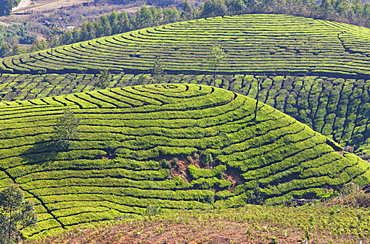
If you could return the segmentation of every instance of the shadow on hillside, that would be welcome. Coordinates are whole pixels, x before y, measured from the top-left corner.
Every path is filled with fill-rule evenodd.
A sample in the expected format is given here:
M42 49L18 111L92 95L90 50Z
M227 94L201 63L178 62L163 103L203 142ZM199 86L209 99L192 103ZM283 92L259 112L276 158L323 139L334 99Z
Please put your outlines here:
M36 144L35 144L30 148L20 155L27 164L37 164L41 163L55 160L55 159L59 152L56 148L55 142L51 141L43 141Z

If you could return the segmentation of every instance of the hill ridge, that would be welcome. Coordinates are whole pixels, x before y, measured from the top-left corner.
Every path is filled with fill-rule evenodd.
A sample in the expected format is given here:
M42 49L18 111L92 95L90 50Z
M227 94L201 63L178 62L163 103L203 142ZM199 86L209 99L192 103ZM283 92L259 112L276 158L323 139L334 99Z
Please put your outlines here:
M196 74L207 72L211 73L214 69L206 62L208 49L213 45L221 44L229 56L218 67L218 74L236 73L250 74L263 73L270 74L323 75L364 78L370 74L370 68L367 64L370 58L367 49L370 32L368 28L323 20L286 15L270 14L245 14L243 15L215 17L170 24L138 30L112 36L100 38L28 54L20 55L1 59L0 67L3 72L28 73L49 72L61 73L72 72L88 72L95 73L103 69L108 69L112 72L119 72L123 71L135 73L150 72L156 57L160 56L166 66L166 72L175 74L189 72Z

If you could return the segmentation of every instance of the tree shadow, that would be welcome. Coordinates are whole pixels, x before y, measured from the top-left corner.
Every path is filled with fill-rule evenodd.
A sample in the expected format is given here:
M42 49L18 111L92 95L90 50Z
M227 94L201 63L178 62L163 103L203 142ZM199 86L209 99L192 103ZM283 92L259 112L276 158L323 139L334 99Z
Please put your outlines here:
M41 163L55 160L56 157L60 151L58 149L57 151L57 146L55 141L46 141L46 140L35 144L30 148L20 155L24 161L28 164L37 164Z

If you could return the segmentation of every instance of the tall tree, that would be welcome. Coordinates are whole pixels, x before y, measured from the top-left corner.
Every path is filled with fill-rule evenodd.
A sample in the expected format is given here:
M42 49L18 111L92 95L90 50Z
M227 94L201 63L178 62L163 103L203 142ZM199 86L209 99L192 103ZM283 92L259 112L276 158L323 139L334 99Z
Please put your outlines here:
M109 21L112 32L111 30L112 35L113 34L117 34L119 33L118 28L118 13L116 11L112 11L110 15L109 16Z
M180 20L180 14L177 10L176 8L165 8L163 11L163 17L164 23L169 23L176 22Z
M145 4L140 9L136 14L135 21L135 28L142 28L151 26L153 22L153 18L152 13Z
M94 21L96 20L92 21L93 24L95 29L96 37L100 37L104 35L104 31L105 31L101 23L101 21Z
M29 226L36 224L37 220L33 205L30 201L25 201L23 191L16 185L11 185L0 192L0 243L5 244L12 243L19 240L21 236L20 231Z
M259 111L258 107L259 103L259 97L261 86L262 81L263 81L268 77L264 76L259 76L261 77L256 77L257 79L257 85L256 89L257 87L256 102L254 112L254 119L252 120L256 121L257 119L258 109Z
M188 0L186 0L183 4L181 10L182 10L181 15L182 19L187 20L193 19L195 17L196 13L195 9L191 6Z
M157 82L162 80L162 79L165 74L164 68L165 70L165 68L160 56L157 56L155 61L154 61L152 70L153 76L154 78Z
M203 9L201 13L201 17L222 16L227 14L227 7L224 2L225 1L219 0L207 0L203 6Z
M223 48L219 45L213 45L209 50L207 59L209 63L210 63L212 67L214 72L213 81L215 81L216 74L217 68L218 70L219 65L226 57L227 56Z
M104 15L102 17L101 15L100 21L105 35L110 35L112 32L112 27L111 27L109 19Z
M122 11L118 16L119 23L118 32L119 33L125 32L130 30L134 28L130 25L129 17L128 19L128 14L124 11Z
M321 10L322 14L325 18L329 18L333 15L334 11L334 8L330 0L322 0L321 4L320 5Z
M65 110L63 115L62 116L57 118L56 124L54 127L55 136L54 138L56 149L60 150L64 150L68 149L71 145L72 140L76 139L78 138L78 134L79 126L81 119L76 117L73 112L71 108L68 106Z

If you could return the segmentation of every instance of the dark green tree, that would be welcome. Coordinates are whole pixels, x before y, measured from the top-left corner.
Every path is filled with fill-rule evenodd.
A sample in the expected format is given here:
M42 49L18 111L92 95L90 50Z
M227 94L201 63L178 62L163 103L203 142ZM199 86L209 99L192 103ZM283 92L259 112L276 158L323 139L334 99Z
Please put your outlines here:
M162 8L150 8L150 10L152 17L152 25L160 25L158 24L163 23L163 12Z
M189 20L194 18L196 14L196 13L195 9L191 6L188 0L186 0L183 4L181 10L182 10L181 14L181 18L185 20Z
M65 45L73 43L74 39L73 40L73 35L71 31L69 31L65 33L60 36L60 43L63 45Z
M180 19L180 14L177 10L176 8L165 8L163 11L163 23L169 23L178 22Z
M95 87L96 86L99 88L104 89L108 87L111 80L111 76L110 72L106 69L102 71L101 71L98 77L98 82L95 83Z
M151 26L153 22L153 18L152 13L148 8L146 5L143 5L137 13L136 13L134 26L137 28L137 29Z
M12 14L11 13L11 12L13 5L12 7L12 2L9 0L0 0L0 16L4 16Z
M246 11L246 6L243 0L227 0L226 2L228 9L229 13L232 14L237 14L242 13Z
M203 9L201 13L201 17L206 17L219 16L226 15L228 11L227 6L226 6L224 1L220 0L207 0L203 6Z
M76 117L75 116L71 108L68 106L65 110L62 116L58 117L56 121L56 125L54 126L55 138L54 136L55 145L57 150L67 150L71 145L72 140L74 140L78 138L78 132L79 126L81 119Z
M164 68L165 70L164 64L162 62L161 57L157 56L156 59L153 64L152 73L153 73L153 77L157 82L162 80L165 74Z
M3 42L0 47L0 57L4 57L9 56L10 53L12 49L10 45L8 43L4 42Z
M321 5L320 3L320 7L323 17L325 18L329 18L333 16L334 12L334 8L330 0L322 0Z
M115 34L119 33L119 24L118 26L119 21L118 18L119 20L118 13L116 11L112 11L110 15L109 16L109 21L111 29L111 34Z
M32 203L29 201L25 201L23 191L16 185L11 185L0 192L0 243L5 244L11 243L18 242L21 237L20 231L29 226L35 225L37 221L37 217Z
M100 21L94 21L96 20L92 21L93 25L94 25L96 37L99 37L104 36L104 30L103 26L102 26Z
M117 33L115 34L125 32L130 30L133 29L133 28L130 23L130 21L128 17L128 14L124 11L118 15L118 20L119 20L118 24Z
M101 25L104 31L104 35L110 35L112 32L112 27L111 27L109 19L104 14L100 19Z

